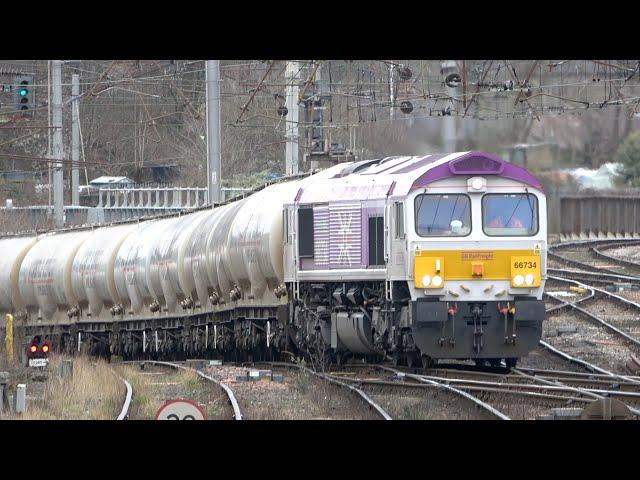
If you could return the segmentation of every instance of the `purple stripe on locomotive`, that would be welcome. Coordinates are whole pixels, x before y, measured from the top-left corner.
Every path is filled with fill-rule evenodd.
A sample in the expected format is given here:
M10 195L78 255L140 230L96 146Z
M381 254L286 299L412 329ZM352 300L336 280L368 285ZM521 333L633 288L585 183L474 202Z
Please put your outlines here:
M457 175L494 175L515 180L526 184L543 192L543 186L534 176L525 169L509 163L493 155L483 152L470 152L461 157L430 169L413 183L411 189L423 188L433 182Z
M384 179L386 180L378 183L373 182L365 184L353 185L346 184L330 185L323 185L323 189L315 188L307 188L296 202L301 204L310 203L323 203L345 201L359 201L385 198L388 191L393 181L389 179Z

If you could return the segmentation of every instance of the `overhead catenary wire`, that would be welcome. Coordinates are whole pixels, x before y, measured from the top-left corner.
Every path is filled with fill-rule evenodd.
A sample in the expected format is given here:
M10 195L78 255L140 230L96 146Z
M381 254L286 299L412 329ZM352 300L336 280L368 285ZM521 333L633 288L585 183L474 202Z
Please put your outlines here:
M402 125L406 119L419 120L442 117L441 104L446 101L452 102L451 116L464 116L466 102L467 117L481 121L538 116L579 115L596 107L602 116L613 115L623 109L631 118L640 106L640 62L611 60L579 61L508 61L512 68L506 68L503 61L465 61L464 80L452 95L448 94L437 60L429 61L404 60L342 61L331 61L329 97L330 121L322 126L329 132L348 131L350 148L356 130L371 124L385 126L391 123L388 113L390 107L388 69L410 68L413 77L396 87L401 98L414 104L411 114L396 115L394 125ZM136 141L159 142L158 152L168 149L186 152L198 144L203 121L204 79L204 60L165 62L159 61L141 62L101 60L84 62L73 70L80 73L83 89L82 148L88 157L95 157L94 148L112 141L106 162L87 163L85 167L106 168L135 164L122 153ZM274 160L284 146L274 138L293 122L274 113L272 96L291 83L284 76L284 68L274 68L272 61L222 61L220 69L224 75L221 84L223 102L232 105L237 102L244 104L253 95L252 116L244 117L236 126L229 117L223 119L224 128L243 129L252 140L233 146L240 156L264 151ZM123 135L113 137L102 131L104 126L114 129L145 125L153 131L151 138ZM46 88L45 62L12 62L31 70L36 76L33 88ZM317 62L310 60L299 60L300 85L316 89L313 82L305 82ZM18 114L11 124L0 125L0 130L9 132L13 129L49 129L45 126L32 125ZM36 116L49 107L41 94L33 111ZM130 112L137 108L148 110L147 115L133 120ZM500 85L514 75L513 89L504 90ZM310 128L315 124L302 118L296 124L301 128ZM259 81L271 67L271 72L258 89ZM346 75L352 67L358 77ZM175 121L161 120L178 114ZM67 96L65 106L74 99ZM63 87L68 88L70 82L63 82ZM354 121L352 112L359 111ZM185 129L185 122L193 123ZM154 151L149 158L153 162Z

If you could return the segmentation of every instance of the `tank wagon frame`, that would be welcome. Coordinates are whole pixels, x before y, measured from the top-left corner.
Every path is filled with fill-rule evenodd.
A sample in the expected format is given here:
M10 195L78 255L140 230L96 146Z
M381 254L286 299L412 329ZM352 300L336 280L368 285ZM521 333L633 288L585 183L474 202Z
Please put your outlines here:
M0 312L13 313L19 323L25 346L36 334L44 337L55 350L140 358L222 355L229 359L275 358L284 353L310 356L315 362L343 361L352 356L379 360L389 355L398 363L429 364L438 359L473 359L480 363L506 359L510 364L536 346L545 310L541 299L546 275L546 204L541 185L529 172L484 152L459 152L451 154L388 158L337 165L310 176L293 178L267 186L245 198L190 213L102 227L62 230L41 235L1 238L0 249L10 254L0 259ZM489 226L486 216L501 202L514 210L504 226ZM511 220L515 214L530 217L527 225Z

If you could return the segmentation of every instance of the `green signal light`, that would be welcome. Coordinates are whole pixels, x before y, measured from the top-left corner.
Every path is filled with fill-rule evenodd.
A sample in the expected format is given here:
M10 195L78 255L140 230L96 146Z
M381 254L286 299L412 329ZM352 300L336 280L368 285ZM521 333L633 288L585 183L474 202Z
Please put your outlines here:
M22 89L21 89L19 93L20 93L20 96L27 96L28 92L28 90L24 88Z

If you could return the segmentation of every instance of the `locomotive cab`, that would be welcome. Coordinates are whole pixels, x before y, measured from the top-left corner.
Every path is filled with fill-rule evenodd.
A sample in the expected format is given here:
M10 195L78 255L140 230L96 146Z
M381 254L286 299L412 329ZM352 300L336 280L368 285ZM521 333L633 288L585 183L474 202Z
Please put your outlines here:
M531 175L505 176L489 170L483 174L474 169L466 174L464 168L429 183L407 197L406 207L409 221L407 249L408 255L407 276L411 299L408 309L411 339L422 355L432 358L473 359L478 363L489 361L495 365L503 358L509 366L535 348L541 336L545 310L542 295L546 273L546 201L540 185Z

